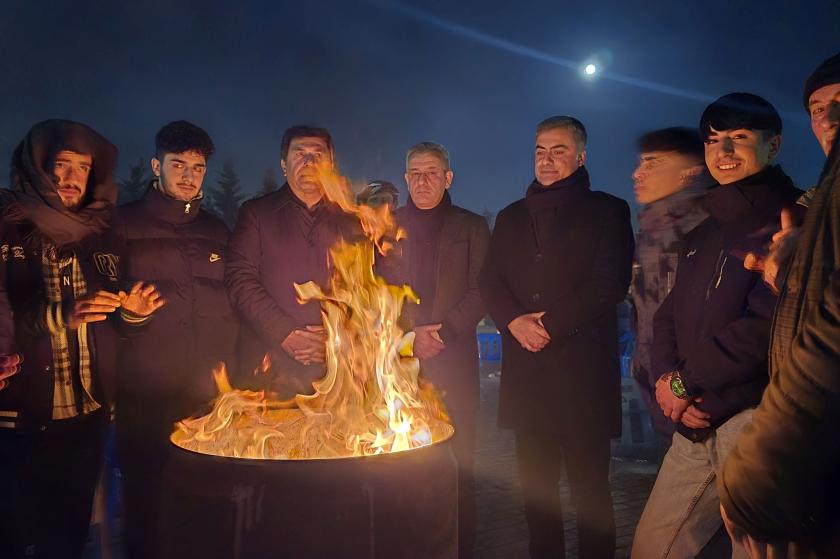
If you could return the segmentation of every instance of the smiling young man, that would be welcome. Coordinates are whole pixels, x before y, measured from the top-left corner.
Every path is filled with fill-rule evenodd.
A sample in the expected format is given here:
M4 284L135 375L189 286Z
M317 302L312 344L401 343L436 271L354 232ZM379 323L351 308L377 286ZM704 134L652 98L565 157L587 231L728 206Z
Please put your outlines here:
M281 398L289 398L298 393L312 393L311 382L324 375L325 341L319 304L315 302L299 305L294 286L311 280L326 288L329 278L328 253L339 239L355 240L362 236L358 220L325 198L316 166L334 166L334 149L330 133L322 127L294 126L285 131L281 145L281 169L288 180L279 190L243 204L229 247L226 281L231 299L243 322L243 334L240 338L239 373L250 376L267 354L272 364L271 388L279 393Z
M158 540L159 502L162 472L168 448L168 438L176 422L195 413L215 395L211 372L218 362L234 365L238 323L229 301L224 283L224 272L229 231L220 219L201 207L208 160L214 151L213 141L204 130L187 121L174 121L162 127L155 137L155 156L150 160L154 177L142 198L117 209L114 227L127 244L127 276L153 280L168 303L141 332L124 341L121 351L116 411L116 420L125 507L125 553L128 558L155 558Z
M689 234L684 244L674 287L654 317L654 341L651 351L652 372L656 381L656 396L662 414L678 425L637 529L632 554L634 558L696 557L722 524L715 479L742 429L748 424L768 380L766 367L770 320L777 298L758 275L743 268L743 255L768 241L782 208L793 205L801 193L774 162L781 145L781 119L773 106L759 96L737 92L720 98L704 110L699 131L705 143L705 163L717 183L702 200L710 216ZM743 550L736 546L732 557L742 557Z
M565 467L577 511L579 556L594 559L614 557L615 527L609 481L610 439L620 435L621 404L617 330L617 304L625 298L630 281L633 251L633 236L628 203L609 194L591 190L586 161L586 132L582 123L571 116L549 117L537 126L534 150L534 178L525 196L499 213L479 284L484 303L502 334L503 356L498 425L514 429L520 478L530 536L531 558L565 557L563 518L558 485Z
M639 385L641 393L651 413L651 420L656 431L660 463L670 444L675 427L673 422L663 416L655 397L655 382L650 361L650 351L653 341L653 317L674 284L681 246L687 234L708 216L699 200L714 183L704 163L704 146L695 128L672 127L648 132L638 138L639 164L633 173L634 189L637 202L643 206L639 214L639 231L637 235L631 291L635 313L635 348L633 356L632 373Z
M123 241L107 227L118 190L113 178L118 150L94 130L73 121L51 120L35 125L14 152L11 165L12 191L2 191L2 237L0 247L3 308L0 315L13 317L14 329L4 327L0 347L13 349L23 357L0 397L0 498L8 513L0 526L0 557L80 557L89 527L94 490L99 474L113 378L116 373L117 323L141 324L165 303L153 285L136 284L121 291L125 284Z
M485 312L478 289L478 277L487 251L489 232L485 218L452 204L448 191L454 178L448 151L440 144L424 142L413 146L407 151L405 179L410 193L407 205L396 212L396 220L406 231L406 238L398 242L389 255L379 259L378 269L389 283L397 285L409 284L420 298L420 305L406 305L403 312L406 330L415 332L414 355L420 359L421 378L428 380L440 390L456 430L453 445L459 468L459 559L470 559L473 555L476 523L473 467L479 398L479 368L475 329Z

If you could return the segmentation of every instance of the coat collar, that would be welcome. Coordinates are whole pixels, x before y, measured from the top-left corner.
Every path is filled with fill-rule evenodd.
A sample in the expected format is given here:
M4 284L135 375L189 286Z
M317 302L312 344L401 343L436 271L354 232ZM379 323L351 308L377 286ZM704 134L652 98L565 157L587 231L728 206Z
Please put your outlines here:
M192 222L197 218L203 198L203 193L189 201L184 201L173 198L162 191L158 179L154 179L150 184L143 198L143 203L151 212L155 216L167 222L178 225Z

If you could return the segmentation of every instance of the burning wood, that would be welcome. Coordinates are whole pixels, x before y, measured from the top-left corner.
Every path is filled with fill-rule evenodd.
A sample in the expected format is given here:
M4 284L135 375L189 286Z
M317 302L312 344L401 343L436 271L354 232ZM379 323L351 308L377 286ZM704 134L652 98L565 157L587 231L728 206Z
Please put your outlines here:
M383 253L389 249L388 237L399 238L402 233L397 229L387 205L375 209L356 205L353 201L348 180L321 168L321 180L327 198L358 217L370 241L352 244L342 241L330 252L332 271L329 289L325 291L312 281L295 287L300 302L320 301L324 329L327 334L325 377L313 383L314 393L306 395L299 394L289 401L277 401L265 392L235 390L230 386L223 365L214 373L219 391L213 411L206 416L180 421L171 440L180 447L201 453L242 458L275 459L304 459L360 456L402 451L431 444L450 437L454 431L435 389L419 379L419 361L412 356L413 333L404 334L397 323L404 304L420 302L409 286L391 286L374 273L374 246Z

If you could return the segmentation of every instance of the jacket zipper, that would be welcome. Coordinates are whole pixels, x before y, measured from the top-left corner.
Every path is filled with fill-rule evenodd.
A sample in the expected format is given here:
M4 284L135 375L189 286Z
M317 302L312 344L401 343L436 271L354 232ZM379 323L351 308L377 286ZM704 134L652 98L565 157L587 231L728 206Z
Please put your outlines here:
M707 287L705 297L706 302L710 299L711 289L717 289L721 283L725 266L728 256L725 255L724 250L720 250L715 267L715 272Z

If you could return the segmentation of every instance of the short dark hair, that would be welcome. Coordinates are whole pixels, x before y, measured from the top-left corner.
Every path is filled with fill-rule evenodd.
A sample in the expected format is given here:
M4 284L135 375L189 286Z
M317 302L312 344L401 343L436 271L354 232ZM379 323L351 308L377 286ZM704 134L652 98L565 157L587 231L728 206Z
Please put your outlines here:
M166 153L182 153L192 151L196 151L207 159L211 157L215 151L215 147L208 133L201 128L187 121L181 120L168 123L159 130L155 137L155 155L161 161Z
M712 128L721 131L743 129L763 132L767 136L774 136L782 133L782 121L777 111L772 104L760 96L748 93L737 92L722 96L707 107L702 115L699 127L700 136L704 140L708 139Z
M671 127L650 131L643 134L636 140L637 151L641 153L658 151L665 152L675 152L688 157L704 161L704 145L696 130L688 127Z
M319 138L325 141L330 152L335 151L330 133L326 128L307 125L296 125L289 128L284 132L281 143L281 157L284 161L287 157L290 145L293 140L297 138L308 137L312 137Z
M571 130L577 144L578 151L582 151L586 147L587 139L587 133L583 123L574 117L566 115L559 115L550 117L545 119L538 124L536 130L536 135L549 130L560 128L565 128Z

